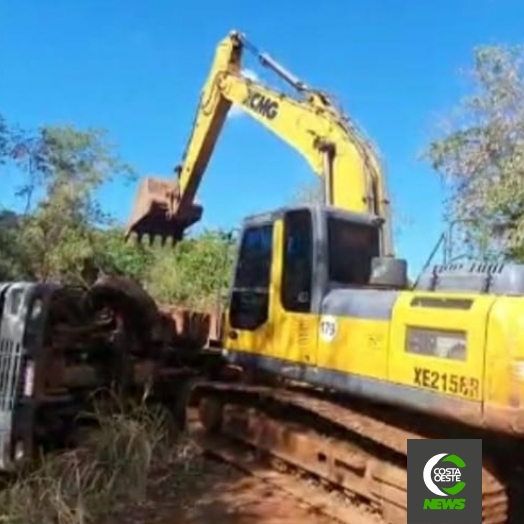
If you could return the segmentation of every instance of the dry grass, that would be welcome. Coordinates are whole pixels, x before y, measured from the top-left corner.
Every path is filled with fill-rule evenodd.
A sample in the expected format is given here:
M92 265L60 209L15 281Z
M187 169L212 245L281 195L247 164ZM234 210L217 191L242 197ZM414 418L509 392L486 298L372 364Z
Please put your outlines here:
M118 510L130 502L137 503L146 498L148 486L162 475L174 475L190 468L193 451L181 436L175 434L169 416L162 410L148 408L144 405L120 407L117 411L108 412L98 409L95 415L99 425L78 449L45 457L35 469L21 477L0 493L0 524L90 524Z

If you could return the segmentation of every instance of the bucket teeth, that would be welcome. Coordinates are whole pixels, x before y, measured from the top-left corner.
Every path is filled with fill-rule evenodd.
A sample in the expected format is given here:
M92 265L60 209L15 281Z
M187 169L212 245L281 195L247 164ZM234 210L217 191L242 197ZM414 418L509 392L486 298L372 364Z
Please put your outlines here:
M151 245L156 242L156 237L160 237L160 242L162 246L166 245L167 240L171 240L170 245L174 245L183 238L184 231L202 218L203 207L195 202L180 208L177 198L179 191L177 182L155 177L147 177L141 181L131 216L127 226L126 239L133 233L137 233L138 243L147 242ZM144 234L149 237L147 241L143 238Z
M158 245L162 247L174 247L181 239L177 238L173 235L165 234L159 234L143 232L136 233L131 233L126 236L126 241L140 245L146 245L153 246Z

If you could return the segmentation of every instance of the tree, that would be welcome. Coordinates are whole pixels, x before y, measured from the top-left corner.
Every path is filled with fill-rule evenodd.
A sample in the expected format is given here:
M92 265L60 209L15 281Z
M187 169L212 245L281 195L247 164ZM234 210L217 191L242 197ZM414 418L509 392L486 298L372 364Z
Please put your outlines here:
M130 277L139 282L144 281L148 276L151 266L155 261L155 252L149 246L139 243L126 242L124 238L124 232L122 228L116 227L108 229L95 231L92 236L93 262L96 267L109 274L116 274Z
M443 177L449 188L450 196L446 203L447 220L458 221L466 235L464 240L470 251L487 258L507 257L522 260L524 256L524 51L523 46L507 47L484 46L474 50L473 93L462 100L450 117L442 135L431 142L423 155Z
M96 229L110 224L111 220L103 211L94 197L95 190L115 176L131 176L133 172L130 167L122 162L109 145L104 132L97 130L82 131L66 125L66 127L43 127L34 138L25 142L20 148L17 158L19 162L26 161L28 177L26 184L21 187L18 195L26 198L26 214L21 221L19 229L20 242L24 249L24 264L31 277L39 280L58 279L65 281L79 281L85 261L101 251L96 245ZM33 203L32 196L41 192L42 197L37 203Z
M12 211L7 209L0 209L0 281L19 279L23 279L29 276L25 267L23 254L22 243L19 238L20 224L20 217ZM4 116L0 113L0 169L7 164L12 164L19 165L19 160L18 156L27 137L23 130L7 121Z
M6 160L9 155L9 147L10 137L9 128L7 123L4 117L0 113L0 166L4 164Z
M0 162L13 161L22 176L17 193L24 203L24 211L20 216L5 210L0 216L0 279L59 280L63 282L88 284L100 269L105 273L125 275L139 281L160 302L178 303L189 307L206 308L215 305L218 295L229 285L234 253L232 236L222 231L207 231L195 237L185 239L174 248L124 242L124 232L101 208L95 197L96 190L104 183L117 176L127 178L134 175L132 169L121 161L108 142L105 133L99 130L79 130L73 127L44 127L34 132L23 131L10 126L0 117Z
M304 204L321 204L324 200L324 186L323 188L324 179L320 178L316 178L316 179L300 187L297 192L293 200L293 204L299 205Z
M0 279L59 280L63 282L88 284L99 271L128 276L142 283L158 301L182 303L187 306L206 308L216 303L217 295L227 287L232 269L233 239L223 231L207 231L196 237L186 239L174 248L125 243L123 230L101 208L95 197L96 190L104 183L117 176L134 176L132 169L121 161L108 142L105 133L99 130L79 130L72 127L44 127L34 132L24 131L9 125L0 116L0 163L13 161L22 176L17 193L24 203L24 211L21 216L5 210L0 216Z
M229 233L221 230L213 231L208 230L196 237L184 239L173 249L166 247L153 247L153 253L154 259L151 264L150 270L144 282L147 289L158 301L165 303L176 303L200 309L208 309L216 304L217 296L227 289L230 281L233 265L235 249L235 238Z
M6 281L26 278L28 275L24 266L24 262L22 246L18 236L19 218L15 213L5 210L0 211L0 281Z

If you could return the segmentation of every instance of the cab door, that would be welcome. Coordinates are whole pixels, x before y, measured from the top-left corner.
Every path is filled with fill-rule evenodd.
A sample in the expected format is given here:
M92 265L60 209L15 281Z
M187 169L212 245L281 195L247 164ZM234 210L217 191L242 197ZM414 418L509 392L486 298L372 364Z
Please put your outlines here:
M316 366L317 356L317 347L318 315L313 313L313 306L317 289L314 268L314 223L310 209L300 208L287 211L278 225L276 236L279 240L276 245L280 251L275 256L275 297L273 311L274 318L273 349L275 356L286 365L281 372L298 379L305 378L307 371L311 371Z
M273 326L271 320L272 272L273 268L274 236L274 221L259 222L245 225L241 238L234 277L231 290L225 328L225 346L236 362L253 364L252 360L259 355L265 355L270 356L272 351L271 343Z

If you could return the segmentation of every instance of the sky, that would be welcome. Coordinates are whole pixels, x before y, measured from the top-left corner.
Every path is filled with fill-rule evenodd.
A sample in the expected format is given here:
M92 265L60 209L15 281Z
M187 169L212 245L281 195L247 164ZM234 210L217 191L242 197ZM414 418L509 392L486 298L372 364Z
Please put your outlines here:
M489 44L514 44L523 42L524 1L520 0L440 0L433 2L378 0L324 0L323 5L293 0L240 1L222 0L218 3L123 0L0 0L0 109L8 119L30 129L45 124L73 124L77 126L105 128L123 158L142 175L171 176L173 167L181 161L197 106L199 94L208 72L217 42L231 30L239 30L310 85L330 91L375 142L384 158L393 207L397 210L396 254L408 260L412 276L422 267L444 228L442 220L444 189L440 176L418 157L438 130L437 121L454 107L469 88L459 71L471 65L474 46ZM201 227L237 227L244 216L289 204L299 188L314 181L316 176L301 156L247 116L236 112L228 119L196 198L205 206ZM124 223L130 215L136 184L119 184L101 189L99 197L104 208ZM0 206L19 206L13 196L18 174L9 171L0 181ZM247 59L245 66L271 85L279 86L269 72L261 70L254 59Z

